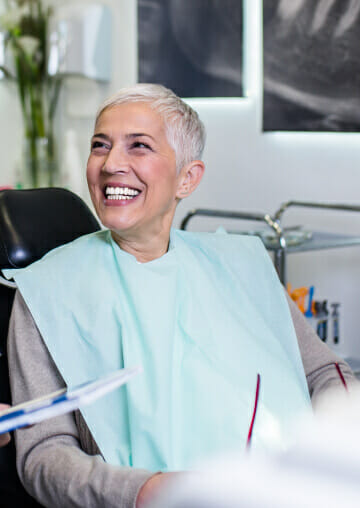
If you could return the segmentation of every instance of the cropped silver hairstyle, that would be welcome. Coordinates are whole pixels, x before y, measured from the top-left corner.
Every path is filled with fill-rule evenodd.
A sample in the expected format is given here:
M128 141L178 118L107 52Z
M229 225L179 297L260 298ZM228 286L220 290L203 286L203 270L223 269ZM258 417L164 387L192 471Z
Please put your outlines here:
M149 103L150 107L160 114L164 120L166 128L166 134L169 143L175 151L176 157L177 170L180 171L183 166L193 160L201 159L205 143L205 128L196 111L194 110L174 93L169 89L161 85L155 84L144 84L140 83L133 86L121 89L115 94L106 100L100 107L96 115L96 124L103 112L107 109L124 103L141 102Z

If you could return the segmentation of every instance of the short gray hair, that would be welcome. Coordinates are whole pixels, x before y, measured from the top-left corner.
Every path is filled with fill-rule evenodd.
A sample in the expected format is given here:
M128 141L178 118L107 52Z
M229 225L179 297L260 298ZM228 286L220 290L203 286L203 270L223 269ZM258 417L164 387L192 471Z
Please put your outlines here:
M135 102L146 102L157 112L163 117L165 123L167 139L174 150L176 155L176 162L178 172L185 165L194 160L201 159L205 143L205 128L196 111L169 89L161 85L153 84L140 83L120 90L105 101L100 107L96 115L96 124L101 115L105 110L120 104Z

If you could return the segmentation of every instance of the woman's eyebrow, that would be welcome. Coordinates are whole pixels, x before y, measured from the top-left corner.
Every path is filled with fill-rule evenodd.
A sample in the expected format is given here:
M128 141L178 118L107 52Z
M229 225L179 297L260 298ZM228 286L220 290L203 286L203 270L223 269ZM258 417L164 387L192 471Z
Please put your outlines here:
M150 135L146 133L141 133L141 132L139 133L131 133L126 135L126 138L131 139L138 137L148 137L153 140L155 141L155 139Z
M101 138L107 141L111 141L110 140L109 136L105 134L100 132L101 133L93 133L95 134L91 137L94 138Z

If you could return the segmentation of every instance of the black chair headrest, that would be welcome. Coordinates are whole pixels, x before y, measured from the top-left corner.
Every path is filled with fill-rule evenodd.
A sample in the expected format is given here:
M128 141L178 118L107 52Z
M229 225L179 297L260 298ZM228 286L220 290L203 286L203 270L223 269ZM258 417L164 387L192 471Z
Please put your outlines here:
M0 269L11 268L22 268L39 259L49 251L54 248L69 242L82 235L94 232L100 229L99 223L85 203L75 194L67 190L59 188L40 188L42 189L18 190L6 190L0 191Z

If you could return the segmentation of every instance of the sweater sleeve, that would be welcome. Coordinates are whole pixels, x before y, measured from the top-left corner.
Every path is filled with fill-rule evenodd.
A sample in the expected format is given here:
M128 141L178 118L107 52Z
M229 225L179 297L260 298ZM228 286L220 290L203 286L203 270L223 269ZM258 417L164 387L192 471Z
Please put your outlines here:
M314 409L317 409L327 397L335 392L342 392L346 393L345 387L336 367L336 363L343 376L349 390L356 386L360 385L348 364L334 353L318 336L295 304L287 294L287 297L294 326L298 341L300 351L305 372L309 391Z
M90 455L81 449L79 431L75 422L74 412L39 423L32 427L16 431L17 465L19 476L28 492L46 507L64 507L69 508L83 506L91 508L100 507L134 508L138 492L142 485L154 474L149 471L126 467L116 467L106 463L100 455ZM13 404L17 404L63 388L64 383L46 347L21 294L16 293L9 330L8 349L11 388Z

